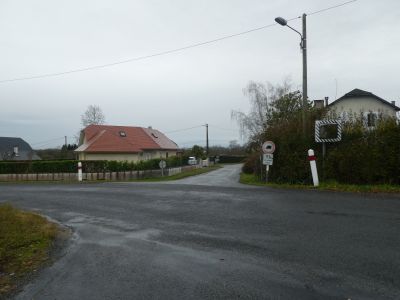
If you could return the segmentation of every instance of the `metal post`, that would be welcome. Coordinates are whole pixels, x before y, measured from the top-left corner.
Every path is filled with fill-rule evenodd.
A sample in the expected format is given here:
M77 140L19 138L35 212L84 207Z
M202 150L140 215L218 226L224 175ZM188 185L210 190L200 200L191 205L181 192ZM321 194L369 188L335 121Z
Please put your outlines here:
M325 164L326 148L326 143L324 142L322 142L322 172L321 170L322 176L321 175L323 181L324 180L324 176Z
M306 16L305 12L302 16L302 42L301 47L302 45L303 65L303 87L302 85L303 91L302 115L303 129L303 133L304 137L305 137L307 125L306 127L306 106L308 98L307 81L307 42L306 21Z
M269 169L269 165L266 165L266 183L268 183L268 177Z
M205 124L206 128L206 153L208 157L209 151L209 143L208 128L208 124Z

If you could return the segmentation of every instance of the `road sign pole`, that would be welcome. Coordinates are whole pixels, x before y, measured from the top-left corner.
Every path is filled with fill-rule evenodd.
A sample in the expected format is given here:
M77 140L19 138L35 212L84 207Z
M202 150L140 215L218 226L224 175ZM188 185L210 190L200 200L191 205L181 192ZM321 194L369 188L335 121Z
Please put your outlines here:
M269 169L269 165L266 165L266 183L268 183L268 177Z

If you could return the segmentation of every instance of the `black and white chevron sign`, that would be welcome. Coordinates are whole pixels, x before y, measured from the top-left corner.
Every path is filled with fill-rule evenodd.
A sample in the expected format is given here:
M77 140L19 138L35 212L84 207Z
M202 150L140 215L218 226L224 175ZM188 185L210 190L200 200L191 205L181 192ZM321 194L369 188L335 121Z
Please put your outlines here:
M333 120L326 119L328 120L319 120L315 121L315 141L321 143L326 142L324 143L337 142L341 141L342 133L342 123L340 119ZM322 127L326 125L336 125L337 127L337 136L334 138L323 138L320 136L321 128Z

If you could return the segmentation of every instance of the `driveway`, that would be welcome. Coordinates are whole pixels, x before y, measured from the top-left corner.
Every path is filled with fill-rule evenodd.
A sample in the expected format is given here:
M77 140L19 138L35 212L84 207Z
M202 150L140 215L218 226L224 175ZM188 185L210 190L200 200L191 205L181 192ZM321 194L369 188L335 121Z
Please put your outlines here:
M270 189L227 183L227 178L237 178L238 166L228 166L223 169L204 175L170 183L36 184L0 184L1 201L8 201L19 207L38 211L72 228L74 232L71 242L60 259L42 272L17 295L15 299L350 299L398 299L400 294L400 242L398 236L400 229L400 200L398 196L356 194Z

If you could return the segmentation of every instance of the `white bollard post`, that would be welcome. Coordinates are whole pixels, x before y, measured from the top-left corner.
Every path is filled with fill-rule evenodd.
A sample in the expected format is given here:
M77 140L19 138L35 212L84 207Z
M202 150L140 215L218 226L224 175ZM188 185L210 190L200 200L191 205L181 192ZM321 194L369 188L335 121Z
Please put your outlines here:
M82 180L82 163L80 162L78 162L78 181L81 182Z
M310 149L308 151L308 159L310 162L310 164L312 175L314 185L316 188L319 184L318 174L316 164L316 158L314 154L314 150Z

